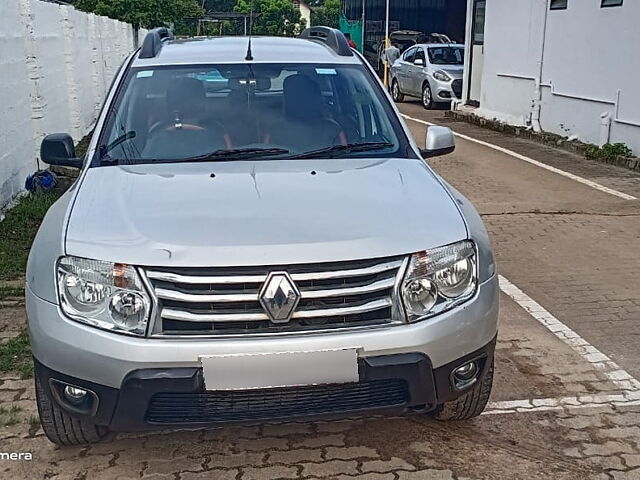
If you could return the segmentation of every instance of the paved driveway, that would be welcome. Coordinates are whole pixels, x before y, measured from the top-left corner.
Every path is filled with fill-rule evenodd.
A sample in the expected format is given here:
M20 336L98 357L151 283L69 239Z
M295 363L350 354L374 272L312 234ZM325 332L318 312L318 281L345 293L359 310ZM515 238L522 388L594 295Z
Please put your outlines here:
M492 401L485 415L467 423L439 424L420 414L401 418L370 417L328 422L308 422L134 435L113 435L105 443L83 448L59 448L48 443L38 425L28 419L34 411L32 382L4 376L0 381L0 403L21 406L21 423L0 429L0 452L31 452L32 461L0 460L0 478L111 479L235 479L320 478L385 480L418 479L640 479L640 382L640 339L637 327L640 315L640 201L628 198L640 196L640 175L590 162L570 154L446 119L442 112L425 112L416 102L401 105L402 112L415 119L408 122L418 142L423 142L426 121L450 125L456 132L495 145L490 146L460 137L455 154L432 161L434 167L447 181L472 199L483 215L495 244L501 279L501 329L497 351L497 377ZM0 309L0 336L10 336L25 318L20 307ZM536 161L562 170L567 175L536 165ZM510 155L505 148L525 157Z

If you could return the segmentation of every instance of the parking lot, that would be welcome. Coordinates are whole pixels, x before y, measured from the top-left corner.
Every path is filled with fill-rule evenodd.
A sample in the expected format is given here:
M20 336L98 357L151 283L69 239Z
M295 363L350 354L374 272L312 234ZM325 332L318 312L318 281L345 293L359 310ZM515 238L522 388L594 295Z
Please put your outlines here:
M426 126L431 123L449 125L458 135L456 152L431 162L439 174L476 204L493 239L501 279L501 328L497 348L496 378L492 400L484 416L464 423L437 423L420 414L399 418L369 417L327 422L302 422L148 434L113 435L103 444L80 448L58 448L49 443L31 416L36 414L32 381L9 376L0 379L0 401L5 407L20 406L20 422L0 429L1 452L32 452L32 461L0 460L0 478L110 479L123 478L164 479L231 479L358 478L372 480L447 479L640 479L640 338L637 326L640 316L640 174L589 161L575 155L446 118L443 111L426 112L416 100L399 105L419 145L423 142ZM0 308L0 337L10 337L24 327L24 314L21 305Z

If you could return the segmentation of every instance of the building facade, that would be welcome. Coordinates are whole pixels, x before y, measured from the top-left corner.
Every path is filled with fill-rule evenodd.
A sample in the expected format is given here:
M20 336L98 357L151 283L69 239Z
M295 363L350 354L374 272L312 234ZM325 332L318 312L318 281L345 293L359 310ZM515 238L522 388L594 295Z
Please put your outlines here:
M516 125L522 125L597 144L625 142L636 154L640 154L640 91L637 87L640 68L638 49L640 42L640 3L636 0L498 0L468 0L464 102L476 107L475 114Z
M299 0L292 0L294 7L298 9L301 13L301 17L305 20L305 26L310 28L311 24L311 9L307 3L303 1Z

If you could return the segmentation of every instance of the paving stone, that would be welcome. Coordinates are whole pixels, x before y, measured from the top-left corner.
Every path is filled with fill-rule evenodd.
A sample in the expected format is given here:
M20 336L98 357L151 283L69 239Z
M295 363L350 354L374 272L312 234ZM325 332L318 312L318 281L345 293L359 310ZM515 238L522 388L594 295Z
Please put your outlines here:
M633 449L629 444L620 442L612 441L607 441L600 444L585 444L584 447L583 454L586 456L592 456L596 455L605 456L614 454L619 453L634 453Z
M413 472L399 471L398 474L397 480L453 480L454 478L452 472L449 470L440 470L430 469L428 470L422 470Z
M326 457L328 460L335 459L345 459L368 458L377 458L379 456L376 450L372 448L361 446L357 446L353 447L326 447Z
M284 450L288 448L288 441L286 438L270 437L263 437L265 438L249 439L239 439L234 446L235 450L240 451L260 451L267 452L276 449Z
M323 461L321 449L292 449L294 450L280 451L274 451L270 453L267 459L267 463L272 464L278 463L287 464L294 464L304 462L319 462Z
M611 471L610 474L614 480L636 480L640 479L640 468L634 468L636 469L629 470L625 472Z
M134 469L132 469L129 467L115 465L115 466L102 470L96 472L92 472L87 478L93 480L140 480L140 473Z
M344 434L333 434L329 435L319 434L321 435L310 436L302 440L297 441L293 443L295 447L299 447L316 448L332 446L343 446L345 443Z
M628 467L640 467L640 454L623 454L622 457Z
M602 420L597 416L578 416L565 419L559 419L555 422L559 425L578 430L602 425Z
M262 433L266 436L273 436L271 437L285 436L299 434L309 434L311 431L312 425L308 423L288 423L286 424L274 424L264 425Z
M570 447L572 448L568 448L563 451L563 455L569 457L578 458L583 457L583 455L577 447Z
M232 468L246 466L260 466L264 464L264 458L266 457L266 453L260 452L244 452L242 453L226 455L211 455L208 465L210 468L214 468L218 467L223 468Z
M184 472L179 475L179 480L236 480L239 471L235 469L226 470L224 469L212 469L214 470L209 470L195 473L191 472Z
M317 422L316 427L317 431L321 433L337 433L344 432L348 431L352 429L361 427L363 421L353 420L338 420L340 421L324 422Z
M245 468L241 476L241 480L267 480L282 479L297 478L297 468L293 467L279 466L270 466L268 467L257 468L251 467Z
M203 470L202 464L204 459L200 458L190 458L184 457L164 461L154 460L148 462L148 467L145 471L145 475L160 474L171 474L183 471L191 471L195 472Z
M585 459L585 462L592 465L600 467L605 470L610 469L625 470L626 468L623 463L620 457L616 456L609 456L605 457L599 456L593 456Z
M390 460L369 460L362 463L361 469L363 473L373 472L377 472L381 473L390 472L398 470L415 470L415 467L404 460L393 456Z
M621 413L613 415L607 415L607 419L611 422L618 425L629 426L640 425L640 413L630 412Z
M622 426L609 429L601 429L598 431L598 435L603 437L610 438L635 438L640 439L640 427L625 427Z
M369 473L365 474L362 474L355 476L342 475L334 477L331 477L331 480L394 480L395 477L393 473Z
M332 460L327 462L319 463L306 463L302 464L303 469L302 472L302 476L312 476L324 478L328 476L343 475L355 475L359 473L357 469L357 462L355 461Z

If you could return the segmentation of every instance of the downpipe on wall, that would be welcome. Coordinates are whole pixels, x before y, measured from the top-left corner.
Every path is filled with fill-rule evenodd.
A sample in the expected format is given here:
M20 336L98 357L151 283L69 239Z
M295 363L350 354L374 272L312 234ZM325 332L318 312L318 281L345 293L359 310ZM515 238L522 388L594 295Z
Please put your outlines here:
M535 82L534 99L532 103L531 122L533 130L538 133L542 131L540 119L541 118L542 98L542 87L541 89L543 71L546 41L548 15L550 7L550 0L538 0L545 3L545 9L544 18L541 35L541 43L539 60L538 65L538 74Z
M600 133L599 146L601 147L606 144L610 143L611 127L612 121L612 117L611 112L607 111L602 113L600 117L601 119Z

